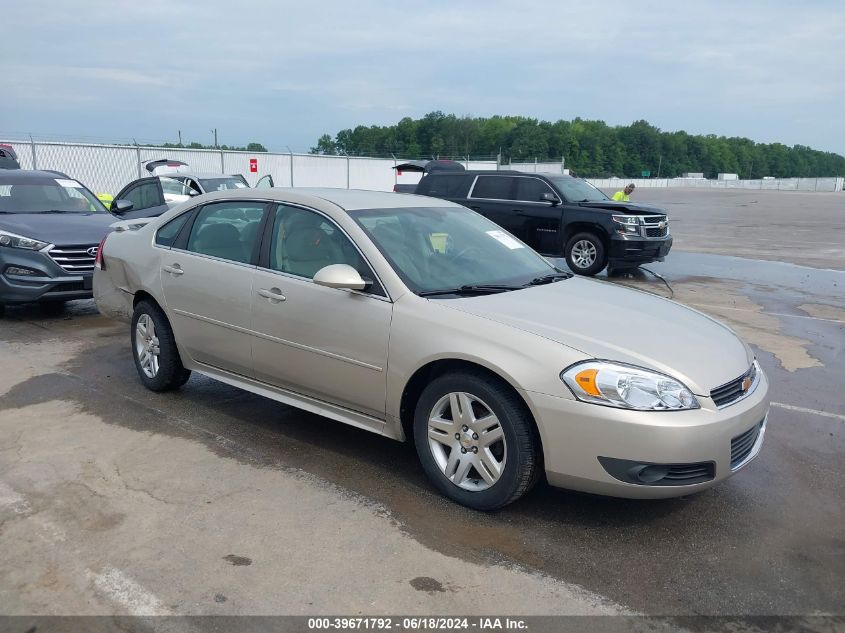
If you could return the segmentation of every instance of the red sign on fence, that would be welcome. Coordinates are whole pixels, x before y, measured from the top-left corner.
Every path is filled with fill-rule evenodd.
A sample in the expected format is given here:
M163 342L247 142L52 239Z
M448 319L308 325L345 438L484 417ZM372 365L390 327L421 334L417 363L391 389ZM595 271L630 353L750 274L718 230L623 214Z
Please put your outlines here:
M257 173L258 169L258 162L257 158L250 158L249 161L249 171L252 173Z

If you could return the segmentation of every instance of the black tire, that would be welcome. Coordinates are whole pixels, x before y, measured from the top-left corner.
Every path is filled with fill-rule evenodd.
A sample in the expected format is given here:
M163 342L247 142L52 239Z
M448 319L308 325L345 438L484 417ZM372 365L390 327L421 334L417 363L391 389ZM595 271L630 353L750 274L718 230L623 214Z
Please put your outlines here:
M602 270L607 265L607 257L606 250L602 241L596 234L588 232L581 232L571 237L567 242L564 248L564 254L567 264L573 273L586 276L593 276ZM587 265L577 262L573 258L573 250L578 243L587 242L595 249L595 257L591 264Z
M425 388L418 401L414 417L414 437L417 452L426 475L438 490L447 497L469 508L484 511L496 510L515 501L531 489L538 479L542 461L539 439L530 413L524 403L508 385L499 379L481 372L466 372L446 374L435 379ZM496 482L483 490L466 490L450 480L438 465L429 443L429 416L439 401L447 395L456 392L469 393L483 401L498 418L505 441L502 451L505 455L504 468Z
M137 372L144 386L153 391L160 392L178 389L190 378L191 372L184 368L175 341L172 329L167 318L161 309L154 302L143 300L136 305L133 314L131 329L131 348ZM158 368L153 377L146 375L139 357L137 341L139 336L138 327L139 320L146 316L153 323L158 344Z

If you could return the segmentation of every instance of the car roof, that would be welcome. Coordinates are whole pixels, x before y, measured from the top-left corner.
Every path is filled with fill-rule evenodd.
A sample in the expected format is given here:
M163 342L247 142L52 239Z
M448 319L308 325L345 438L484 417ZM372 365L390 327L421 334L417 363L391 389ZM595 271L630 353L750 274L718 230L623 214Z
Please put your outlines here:
M204 179L235 178L239 178L241 174L222 174L218 173L196 172L172 171L174 172L161 172L153 175L152 177L166 177L170 178L177 177L187 177L199 179Z
M437 198L400 193L350 189L322 188L289 188L278 187L257 189L251 188L236 189L210 193L203 196L204 201L224 200L231 198L246 198L307 203L309 198L329 202L347 211L363 209L386 208L452 207L460 205Z
M467 175L471 176L480 175L501 175L531 177L556 177L571 178L575 179L573 176L554 172L527 172L516 170L466 170L462 172L458 171L445 171L437 170L429 173L426 177L431 176L444 176Z
M55 181L56 177L66 179L70 178L66 174L57 171L39 170L30 170L17 169L13 170L4 170L0 171L0 178L6 184L11 184L14 182L32 182L41 181L48 179Z

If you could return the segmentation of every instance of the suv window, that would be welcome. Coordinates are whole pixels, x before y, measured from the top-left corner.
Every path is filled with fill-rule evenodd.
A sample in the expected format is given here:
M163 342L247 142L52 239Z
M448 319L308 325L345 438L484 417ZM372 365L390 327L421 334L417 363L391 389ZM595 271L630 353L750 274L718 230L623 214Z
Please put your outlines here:
M542 193L554 193L547 183L537 178L529 177L516 178L517 183L516 190L516 199L521 201L534 202L540 202Z
M459 174L455 175L453 174L447 175L433 174L426 177L428 187L425 187L426 194L436 197L448 197L463 198L467 197L469 185L472 181L472 177Z
M513 188L515 177L505 176L489 175L491 176L479 176L470 196L476 198L511 200L513 199Z
M271 236L269 265L271 269L310 279L323 267L333 264L347 264L356 269L363 278L373 280L374 284L367 292L384 296L384 291L376 285L375 276L369 266L352 243L340 229L325 217L315 212L295 207L280 205L276 212Z
M153 181L140 184L133 188L124 195L123 198L133 203L133 210L139 210L158 206L164 203L160 198L159 191L159 186L157 182Z
M197 214L188 239L187 250L192 252L221 258L240 263L249 263L259 240L259 232L265 204L260 202L246 201L228 201L204 205Z

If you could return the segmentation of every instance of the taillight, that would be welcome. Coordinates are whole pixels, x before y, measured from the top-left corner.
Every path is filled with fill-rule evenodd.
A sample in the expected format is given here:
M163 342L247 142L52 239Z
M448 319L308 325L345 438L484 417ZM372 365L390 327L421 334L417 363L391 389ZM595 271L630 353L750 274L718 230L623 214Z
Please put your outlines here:
M95 260L95 267L101 270L105 270L103 255L103 251L106 240L108 236L107 234L101 241L97 249Z

